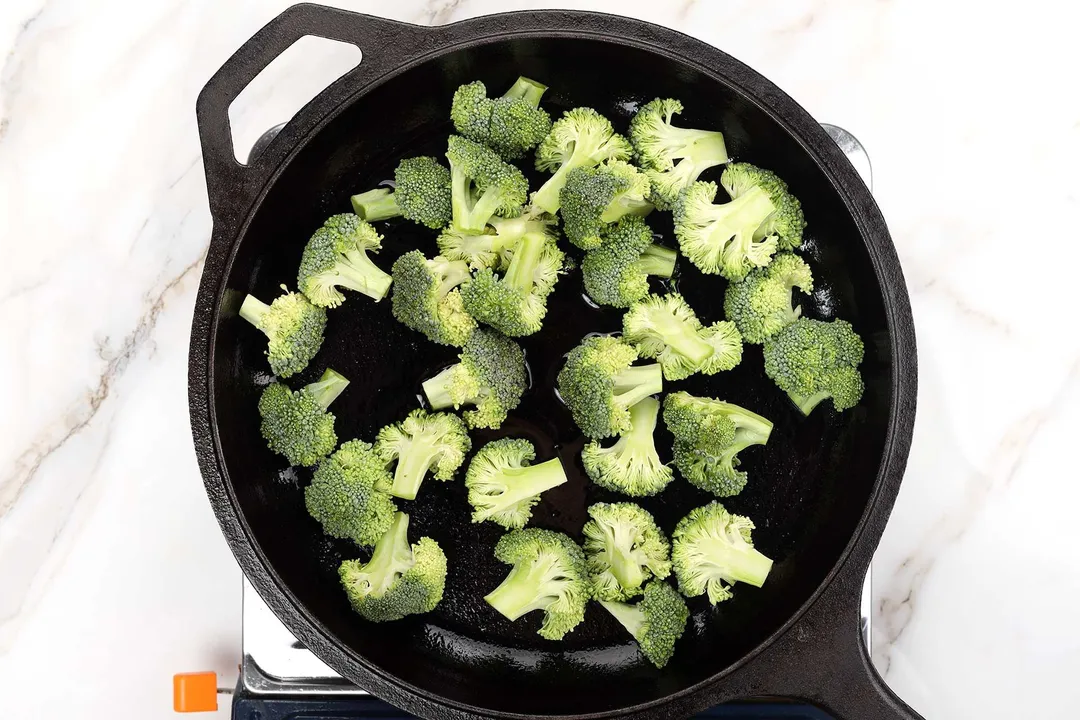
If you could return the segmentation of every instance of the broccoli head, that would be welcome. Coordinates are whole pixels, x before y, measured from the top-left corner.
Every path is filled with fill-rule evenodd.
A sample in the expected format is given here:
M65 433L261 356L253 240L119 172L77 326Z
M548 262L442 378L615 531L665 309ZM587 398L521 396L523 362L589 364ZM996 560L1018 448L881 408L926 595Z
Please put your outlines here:
M732 281L742 280L754 267L767 265L777 249L777 238L772 235L760 238L755 237L756 230L776 210L767 192L756 186L728 203L714 204L718 188L715 183L695 181L681 194L675 206L675 233L684 255L705 274L720 274Z
M611 224L628 215L644 216L654 208L645 198L649 195L650 183L648 177L634 166L620 160L609 160L596 167L586 166L575 168L567 174L566 183L560 191L560 211L566 236L576 246L585 250L593 250L602 244L602 235Z
M596 503L587 508L591 519L584 526L584 547L594 598L603 601L622 601L641 594L645 583L652 578L663 579L671 573L669 542L650 513L634 503L621 502L617 503Z
M526 528L509 532L500 539L495 548L495 558L514 567L500 585L485 597L486 601L507 619L513 621L532 611L541 610L545 614L539 634L546 639L559 640L582 622L591 591L583 552L574 541L562 533L536 528Z
M377 541L371 558L366 564L356 560L346 560L339 566L339 577L352 607L360 615L371 622L383 622L397 620L409 615L431 612L443 598L447 568L447 561L444 552L434 540L424 537L410 546L408 539L409 515L397 512L388 530Z
M471 428L498 428L506 418L509 411L517 407L526 387L526 371L524 354L517 343L493 331L478 328L472 334L459 355L459 362L423 383L423 392L434 410L470 405L476 408L462 414Z
M743 281L729 283L725 298L725 313L728 319L734 322L746 342L760 344L786 326L794 322L801 316L801 306L792 307L792 289L796 287L809 294L813 289L813 280L810 268L800 257L786 251L776 255L767 267L754 269Z
M714 605L732 598L732 587L736 581L762 587L774 562L753 547L751 533L755 526L749 518L728 512L720 502L713 501L707 505L694 509L678 523L673 533L672 560L680 591L688 597L699 596L707 592L710 603Z
M285 384L277 382L268 385L263 391L257 406L261 417L261 432L270 449L286 457L291 465L311 466L333 451L337 443L334 414L327 411L330 405L343 391L350 381L334 371L327 369L319 380L297 391L290 390Z
M623 317L623 338L636 346L639 356L659 359L666 380L684 379L697 371L709 375L732 369L742 360L742 341L734 324L728 321L719 321L706 328L702 326L693 310L678 293L673 292L664 296L650 295L634 303Z
M560 208L560 194L570 172L578 167L593 167L609 159L625 161L630 159L632 148L625 138L615 132L610 122L593 108L579 107L568 111L552 125L551 130L537 148L535 165L538 170L554 173L533 196L532 204L544 212L554 215Z
M462 261L451 261L440 255L428 261L418 249L399 256L392 269L393 278L392 307L394 317L408 327L422 333L433 342L459 347L463 346L478 324L465 310L458 286L470 278L468 265Z
M621 219L607 232L600 247L587 253L582 263L582 272L585 288L591 298L597 303L617 307L626 307L649 293L649 275L670 279L674 271L677 253L673 250L654 243L651 230L641 217L630 215Z
M451 108L451 118L457 131L468 139L487 145L506 160L522 158L527 151L537 146L549 132L552 124L550 115L538 105L548 87L530 79L520 76L514 84L501 98L488 99L486 87L483 82L477 81L460 86L454 96Z
M721 177L721 183L731 198L737 199L757 187L767 193L775 209L754 232L754 240L760 240L769 236L776 236L780 249L792 250L798 248L802 243L802 236L806 223L800 202L790 192L786 183L771 171L762 169L747 163L731 163L724 171Z
M451 178L449 170L440 164L436 158L429 156L402 159L395 171L395 185L394 189L381 187L351 197L351 203L355 213L361 218L370 222L401 216L432 229L440 229L449 224L451 219Z
M239 311L240 316L265 334L269 340L266 353L272 372L279 377L286 378L303 370L320 349L323 339L327 318L325 309L314 305L301 293L289 293L283 284L284 293L267 305L251 295L247 295Z
M382 238L372 226L353 213L334 215L312 235L304 249L298 273L298 287L311 302L318 306L336 308L346 300L339 288L347 288L364 294L378 302L386 295L392 281L391 276L374 264L367 253L380 250Z
M642 600L636 604L602 601L601 604L634 638L645 657L658 668L663 668L674 654L674 646L685 630L689 617L689 612L685 602L676 590L666 583L658 580L651 582L646 586Z
M682 112L683 106L679 100L657 98L642 106L630 123L629 136L639 163L651 181L652 191L651 200L659 208L666 210L673 209L681 192L697 179L706 169L727 163L729 159L722 132L682 128L672 125L673 116Z
M467 471L465 483L468 490L468 500L474 509L472 522L491 520L507 529L518 529L524 527L542 493L568 481L560 460L556 458L537 464L530 464L535 458L535 447L525 439L503 438L485 444L473 458Z
M526 232L512 249L508 266L501 276L490 268L483 268L475 272L472 280L461 289L464 308L476 320L512 337L526 336L539 331L546 313L548 296L552 291L563 265L564 255L551 235L538 229Z
M560 396L571 412L575 422L587 438L600 439L628 432L632 428L630 408L644 398L661 392L663 388L663 375L659 364L632 366L638 355L632 346L618 338L607 336L594 336L585 339L568 354L566 362L556 378Z
M321 524L325 533L333 537L350 539L360 545L372 545L389 529L396 510L394 503L384 490L390 483L390 477L383 460L370 444L357 439L342 444L338 450L320 462L313 475L311 484L305 489L305 503L309 514Z
M496 153L485 146L460 136L451 135L448 142L448 149L446 156L450 163L452 220L453 226L460 231L477 232L483 231L493 216L513 217L520 214L528 193L527 181L519 169L502 161Z
M582 461L589 478L600 487L634 497L650 496L659 493L670 483L673 474L671 468L662 462L655 447L654 435L660 404L655 398L646 397L629 408L631 426L629 431L622 433L616 443L605 449L595 440L588 443L582 450Z
M444 481L451 479L472 446L465 423L457 416L451 413L429 413L422 409L415 409L403 421L382 428L377 435L375 448L387 466L395 465L394 476L389 491L392 496L410 500L415 499L423 479L430 471L436 479Z
M822 401L831 397L835 410L843 411L855 406L861 398L864 390L864 383L858 368L864 357L864 344L848 322L842 320L824 321L801 318L766 340L764 348L765 372L791 399L804 415L808 415Z

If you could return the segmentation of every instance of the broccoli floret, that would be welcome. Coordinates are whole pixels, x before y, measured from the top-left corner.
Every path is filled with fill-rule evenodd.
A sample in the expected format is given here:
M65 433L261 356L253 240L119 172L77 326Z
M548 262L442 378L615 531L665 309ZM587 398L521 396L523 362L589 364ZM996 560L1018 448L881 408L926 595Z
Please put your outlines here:
M658 668L663 668L674 654L674 646L684 632L690 614L685 602L678 592L663 581L653 581L646 586L642 600L635 605L619 602L601 601L601 605L612 614L635 639L646 658Z
M695 397L683 391L667 395L664 402L664 422L674 436L674 462L679 471L691 484L721 497L736 495L744 488L747 481L747 473L736 469L739 464L738 452L752 445L764 445L768 441L773 425L769 420L737 405L709 398Z
M466 454L471 448L471 440L464 422L457 416L451 413L429 413L422 409L415 409L403 421L382 428L377 435L375 448L387 466L395 465L394 476L389 491L393 496L409 500L415 499L422 482L429 471L438 480L446 481L450 479L463 462Z
M762 169L747 163L732 163L724 171L721 177L721 183L731 198L737 199L754 188L759 188L767 193L775 209L754 232L754 240L760 240L768 236L777 236L779 249L794 250L802 244L802 236L806 223L800 201L789 192L787 184L771 171Z
M431 612L443 598L447 568L447 561L444 552L434 540L424 537L410 546L408 539L409 516L399 511L394 517L390 527L377 541L371 558L366 564L356 560L346 560L340 565L339 576L351 605L356 612L369 621L380 622L397 620L409 615Z
M589 478L600 487L634 497L651 496L663 490L672 481L673 471L661 461L655 447L654 435L660 404L655 398L646 397L629 408L631 426L630 430L621 434L618 441L608 448L604 448L596 441L589 442L582 451L582 461Z
M723 134L718 131L679 128L671 124L673 115L681 113L684 105L678 100L657 98L644 105L631 120L629 134L639 163L652 182L651 200L659 209L672 210L681 192L698 178L705 170L729 161Z
M792 307L792 289L796 287L809 294L813 289L813 280L810 268L800 257L786 251L776 255L767 267L755 269L742 281L730 283L725 296L725 313L728 319L734 322L746 342L760 344L786 326L796 321L801 316L801 306Z
M594 597L602 601L623 601L641 594L643 585L652 578L663 579L671 573L670 544L650 513L634 503L621 502L617 503L596 503L587 508L591 518L583 528L585 553Z
M473 271L484 268L503 271L508 268L513 251L527 234L545 235L554 238L553 220L550 216L536 215L531 208L526 208L522 215L514 218L492 218L484 232L478 233L461 231L451 227L444 230L437 239L440 254L451 260L465 261Z
M265 334L269 340L266 353L272 372L282 378L287 378L303 370L321 347L327 318L325 309L311 304L305 296L299 293L290 293L283 284L284 293L267 305L251 295L247 295L238 314Z
M465 482L468 489L468 500L474 509L472 522L491 520L508 529L518 529L524 527L542 493L568 481L560 460L556 458L537 464L530 464L535 458L535 447L525 439L503 438L486 444L479 450L470 463Z
M694 509L678 523L673 533L672 560L680 591L688 597L695 597L707 592L710 603L715 605L732 597L732 586L736 581L759 587L763 585L772 567L773 561L753 547L751 532L755 526L748 517L729 513L720 502L713 501L707 505Z
M455 127L461 135L490 147L506 160L521 158L529 150L537 146L550 130L552 122L549 114L538 105L548 87L530 79L520 76L512 87L501 98L489 99L483 82L477 81L460 86L454 96L451 109L451 117Z
M461 289L465 310L479 322L490 326L508 336L517 337L533 334L541 328L547 307L547 297L552 291L562 268L564 255L553 238L546 232L531 230L526 232L510 253L511 257L505 272L501 277L491 268L483 268L475 272L472 280Z
M669 279L674 271L677 253L673 250L654 243L651 230L640 216L627 216L618 221L605 236L600 247L587 253L582 263L582 273L586 291L595 302L616 307L626 307L649 293L648 277L652 275Z
M317 382L308 385L295 392L282 383L274 382L264 389L258 404L258 409L262 419L261 432L271 450L285 456L291 465L311 466L333 451L338 442L334 428L335 415L327 411L331 403L343 392L349 381L337 372L328 368Z
M372 222L401 216L432 229L439 229L448 225L451 219L451 178L449 170L440 164L436 158L429 156L402 159L395 171L395 188L377 188L351 197L351 203L355 213L363 219Z
M490 605L509 620L513 621L534 610L544 611L544 619L539 634L546 639L559 640L582 622L591 591L582 550L567 536L561 533L537 528L526 528L509 532L500 539L495 548L495 557L502 562L513 565L513 569L499 586L484 598Z
M350 539L360 545L372 545L389 529L396 510L394 503L384 489L390 486L390 477L383 460L370 444L359 440L352 440L342 444L336 452L320 462L313 475L311 484L305 489L305 504L310 515L321 524L325 533L333 537Z
M696 315L680 294L672 292L664 296L650 295L632 305L623 318L623 337L627 342L634 344L640 356L659 359L666 380L681 380L697 372L709 375L732 369L742 360L742 341L734 324L728 321L719 321L706 328L702 326Z
M848 322L843 320L823 321L801 318L766 340L764 348L765 372L791 399L805 416L824 400L831 398L835 409L843 411L855 406L861 398L864 390L864 383L858 368L864 357L864 344Z
M695 181L681 194L675 206L675 233L684 255L704 273L722 275L730 280L741 280L755 267L767 265L777 249L777 237L754 238L756 230L776 210L766 191L753 187L739 197L723 204L713 204L718 190L716 183Z
M654 208L645 198L649 193L650 183L646 175L630 164L620 160L609 160L596 167L577 167L567 174L566 183L560 192L561 215L566 236L576 246L585 250L593 250L602 244L602 234L608 230L611 224L628 215L644 216Z
M461 136L450 135L446 156L449 161L451 173L451 190L452 224L458 231L481 232L493 216L513 217L520 214L528 193L527 181L519 169L502 161L493 150Z
M533 196L532 204L541 210L550 214L556 213L560 206L560 193L571 171L579 167L592 167L610 159L626 161L630 159L632 148L628 140L615 133L611 123L594 109L580 107L568 111L552 125L551 130L537 148L535 165L538 170L554 173Z
M558 390L563 401L571 411L575 422L587 438L600 439L628 432L632 426L629 408L645 398L663 391L663 379L661 366L655 363L642 366L631 366L639 356L632 346L617 338L609 336L594 336L585 339L568 354L566 362L557 377Z
M476 321L465 311L458 286L470 278L468 265L461 261L451 261L439 255L428 261L420 251L414 250L399 257L392 267L393 278L392 307L394 317L408 327L422 333L435 343L462 347L477 325Z
M334 215L313 234L304 249L298 273L298 287L314 305L333 308L343 304L345 297L338 288L350 288L379 302L386 294L392 281L391 276L375 265L368 255L369 251L376 252L380 249L382 238L372 226L353 213Z
M459 355L459 362L423 383L423 392L434 410L471 405L476 408L462 413L471 428L498 428L506 418L508 412L516 408L526 387L526 372L524 354L517 343L493 331L478 328L472 334Z

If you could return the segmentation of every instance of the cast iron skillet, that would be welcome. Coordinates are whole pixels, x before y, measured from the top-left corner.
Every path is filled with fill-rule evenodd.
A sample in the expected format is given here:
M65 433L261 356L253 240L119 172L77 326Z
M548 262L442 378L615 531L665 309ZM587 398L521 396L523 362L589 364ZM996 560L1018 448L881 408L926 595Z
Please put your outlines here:
M658 718L685 716L726 700L785 695L815 702L843 720L916 717L874 674L860 639L857 610L862 581L898 490L911 439L916 390L914 331L902 274L883 219L853 168L813 118L767 80L715 48L670 30L617 16L561 11L494 15L441 27L419 27L312 5L289 8L254 36L214 75L198 99L198 117L214 230L196 306L190 351L190 408L195 444L213 509L244 572L288 628L321 658L353 682L416 714L431 718L559 716ZM810 317L845 317L867 341L865 398L844 415L823 407L804 419L763 374L759 348L748 346L741 366L730 373L678 383L681 388L743 404L776 422L769 444L743 453L751 484L727 506L756 520L756 544L777 563L764 589L738 586L734 599L713 610L701 597L690 601L692 618L670 666L659 672L643 661L627 635L594 603L581 626L559 644L540 639L536 614L510 624L480 599L509 571L490 556L500 528L469 523L463 483L427 481L417 502L401 504L412 516L413 539L426 533L442 543L452 567L444 602L430 615L377 626L352 614L334 575L341 558L360 555L356 547L326 539L301 502L307 473L291 474L261 440L255 407L261 387L269 380L264 338L236 315L245 292L271 300L284 282L292 286L303 243L328 215L349 210L348 195L384 180L404 154L444 153L449 100L458 84L480 78L498 93L521 73L551 85L545 104L554 111L585 104L607 114L622 131L637 104L658 95L681 98L687 105L682 124L723 129L733 156L776 170L806 207L809 226L805 253L814 268L818 288L802 305ZM354 295L332 313L323 350L292 386L311 381L329 365L353 380L335 406L340 438L366 437L418 405L419 382L454 360L454 350L435 346L392 320L389 306ZM475 445L509 433L535 442L540 460L559 454L569 471L571 482L545 495L532 524L580 535L587 503L617 498L586 483L577 455L583 440L550 389L563 356L585 333L617 330L620 313L587 306L576 271L560 280L543 332L524 340L533 387L501 432L473 434ZM362 63L310 102L248 166L234 160L227 110L233 98L275 57L305 34L355 43L363 52ZM724 282L681 261L676 285L706 321L721 318ZM669 532L686 511L711 499L679 479L662 494L643 503ZM434 251L433 234L405 221L386 224L382 267L413 247ZM670 221L656 214L653 227L670 244ZM661 431L658 446L671 447Z

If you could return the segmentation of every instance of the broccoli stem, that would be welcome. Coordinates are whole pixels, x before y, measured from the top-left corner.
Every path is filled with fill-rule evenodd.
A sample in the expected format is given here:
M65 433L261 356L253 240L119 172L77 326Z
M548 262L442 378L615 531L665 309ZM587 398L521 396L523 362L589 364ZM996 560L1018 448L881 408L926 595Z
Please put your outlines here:
M469 190L471 182L467 175L451 163L451 194L452 216L456 227L463 230L479 231L484 228L471 226L472 218L471 214L472 208Z
M709 166L726 163L730 160L723 135L719 132L695 130L680 130L684 133L689 133L688 137L692 137L695 132L697 136L686 152L685 156L699 166L707 162Z
M531 562L517 564L499 586L485 597L485 601L508 619L514 621L531 611L544 609L557 599L557 594L548 588L548 584L557 579L561 573L554 559L545 555Z
M501 472L506 480L506 489L497 496L497 502L480 513L485 518L490 517L557 486L564 484L568 480L561 462L557 457L541 463L519 468L507 468Z
M529 232L521 239L514 253L510 264L503 281L526 294L532 290L535 272L539 263L546 240L543 234L536 232Z
M613 391L614 399L625 407L632 407L645 398L661 392L663 388L663 379L661 365L657 363L627 368L616 376Z
M345 260L337 262L335 269L339 275L339 279L336 284L364 294L378 301L385 296L392 282L392 276L385 272L375 264L365 252L359 251L351 251L344 254Z
M758 187L752 189L727 203L712 206L711 216L715 223L711 230L713 240L722 245L744 229L757 228L776 210L768 194ZM752 233L748 231L744 233L748 240L752 238ZM721 236L714 236L718 231Z
M719 572L726 580L746 583L760 588L771 571L773 561L750 545L740 541L736 542L711 537L703 549L703 557L710 558L709 563L716 563Z
M548 87L526 77L519 76L512 87L504 94L503 98L524 98L534 107L538 107L542 96L547 91Z
M350 381L342 375L331 369L327 369L319 380L306 386L305 389L312 394L324 413L338 396L343 392Z
M460 363L447 368L428 380L422 383L422 390L433 410L444 409L466 403L456 403L452 397L449 390L452 383L455 370Z
M650 214L655 207L651 202L640 200L628 200L624 198L615 201L606 208L602 213L600 219L601 223L613 223L625 216L630 215L635 215L644 217Z
M795 393L788 393L789 397L803 414L807 416L813 411L818 404L831 397L831 393L823 390L809 395L803 395Z
M579 157L576 152L537 190L532 199L531 205L549 214L555 214L560 206L560 191L565 186L567 176L571 170L587 163L587 156Z
M432 447L423 447L416 445L411 445L407 452L398 457L393 482L391 487L390 494L396 497L408 500L415 499L424 478L434 461L436 450Z
M682 356L690 360L695 366L699 366L715 352L714 348L700 336L697 330L684 321L678 319L671 314L666 313L655 313L654 320L654 328L666 345Z
M393 190L389 188L377 188L351 196L351 203L355 214L367 221L371 222L393 218L401 216L402 212L396 201Z
M654 436L660 405L659 401L651 397L647 397L632 405L629 410L631 425L631 430L619 439L627 439L629 444L652 448L654 443Z
M404 572L412 566L414 559L407 535L409 516L401 512L397 512L389 529L376 543L371 559L364 568L368 583L371 584L370 594L376 597L382 596Z
M653 275L666 278L670 278L673 274L677 256L676 251L654 243L647 248L635 263L636 268L648 275Z
M262 302L252 295L248 294L245 298L239 312L240 316L257 328L261 329L260 324L262 318L271 306Z
M635 640L638 639L644 627L645 620L643 611L635 605L620 602L600 601L600 603L630 634Z

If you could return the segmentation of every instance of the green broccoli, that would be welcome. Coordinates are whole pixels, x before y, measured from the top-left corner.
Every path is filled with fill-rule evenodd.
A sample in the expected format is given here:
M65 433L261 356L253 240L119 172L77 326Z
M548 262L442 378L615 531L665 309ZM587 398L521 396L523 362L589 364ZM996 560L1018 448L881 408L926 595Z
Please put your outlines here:
M539 634L548 640L559 640L582 622L591 591L583 552L574 541L562 533L536 528L526 528L508 532L498 542L495 549L495 557L502 562L513 565L513 569L499 586L484 598L496 611L513 621L534 610L544 611L544 619Z
M628 432L632 428L630 408L644 398L663 391L663 379L661 366L655 363L642 366L631 366L639 356L632 346L618 338L607 336L594 336L585 339L568 354L566 362L556 378L560 396L571 412L576 423L586 437L600 439Z
M432 229L439 229L448 225L451 219L451 176L449 170L430 155L403 159L395 170L394 189L382 187L352 196L351 203L355 213L363 219L372 222L401 216Z
M463 261L451 261L441 256L428 260L418 249L399 256L392 269L393 278L392 309L394 317L408 327L422 333L433 342L460 347L464 344L477 326L476 322L465 310L458 286L470 279L469 266Z
M858 368L864 357L864 344L848 322L842 320L824 321L801 318L766 340L764 348L765 372L791 399L804 415L808 415L823 400L831 398L835 409L843 411L855 406L861 398L864 390L864 383Z
M472 334L459 355L459 362L423 383L423 391L432 408L436 410L467 405L475 406L475 410L466 411L463 416L471 428L498 428L506 418L509 411L517 407L526 387L526 373L524 353L515 342L493 331L478 328Z
M747 473L736 469L739 464L738 452L752 445L766 445L774 424L763 417L736 405L713 399L696 397L683 391L667 395L664 402L664 422L674 436L674 462L679 471L691 484L720 497L732 496L742 491L747 481Z
M813 289L813 280L810 268L800 257L787 251L776 255L766 267L753 270L743 281L729 283L725 298L725 313L728 319L734 322L744 340L749 343L760 344L786 326L794 322L800 317L801 307L792 308L792 289L796 287L809 294Z
M575 168L567 174L565 184L560 192L560 211L566 236L576 246L585 250L593 250L602 244L602 234L606 232L611 224L628 215L644 216L654 208L645 198L649 195L650 183L648 177L634 166L624 161L610 159L596 167L583 166Z
M740 336L734 324L728 321L718 321L707 327L703 327L692 309L678 293L673 292L664 296L650 295L634 303L623 317L623 339L635 346L640 356L659 359L666 380L681 380L697 372L709 375L733 369L741 361L742 345Z
M678 592L663 581L653 581L646 586L642 600L635 605L619 602L601 601L601 605L633 636L645 657L658 668L663 668L674 654L674 646L684 632L690 614L685 602Z
M582 451L582 461L589 478L600 487L634 497L657 495L671 482L673 474L671 468L661 461L655 446L654 435L660 404L655 398L646 397L629 408L631 427L629 431L622 433L614 445L604 448L595 440L588 443Z
M247 295L238 314L265 334L269 340L266 353L272 372L282 378L287 378L303 370L320 349L323 339L327 318L325 309L311 304L305 296L299 293L290 293L283 284L284 293L267 305L251 295Z
M437 239L440 254L449 259L464 261L474 270L485 268L503 271L507 269L514 250L525 235L532 234L554 237L553 220L548 216L536 216L531 208L526 208L522 215L514 218L492 218L484 232L478 233L462 231L452 227L446 228Z
M276 382L267 386L263 391L258 404L258 410L262 419L261 432L270 449L286 457L291 465L311 466L333 451L338 442L334 428L335 416L327 410L331 403L343 392L349 381L337 372L327 369L318 381L294 392L282 383Z
M678 523L673 533L672 560L680 591L688 597L695 597L707 592L710 603L714 605L732 598L732 587L736 581L759 587L763 585L772 568L773 561L754 548L750 534L755 526L748 517L729 513L720 502L713 501L707 505L694 509Z
M681 192L697 179L706 169L727 163L729 159L723 134L718 131L679 128L671 124L673 115L681 113L684 105L678 100L657 98L642 106L630 123L629 134L637 159L652 183L651 201L660 209L669 210L673 209Z
M521 158L529 150L537 146L549 132L552 124L549 114L538 105L548 87L525 77L519 77L512 87L501 98L489 99L483 82L477 81L460 86L455 93L452 103L451 115L455 128L461 135L490 147L506 160Z
M724 171L721 177L721 183L731 198L736 200L756 187L767 193L776 210L754 231L754 241L770 236L777 237L779 249L794 250L802 244L802 234L806 226L806 222L799 200L790 193L787 184L771 171L762 169L747 163L731 163Z
M398 511L389 528L378 540L370 560L366 564L356 560L346 560L340 565L339 576L351 605L356 612L369 621L382 622L397 620L409 615L431 612L443 598L447 568L446 556L437 542L425 536L410 546L408 539L409 515Z
M376 252L380 249L382 238L372 226L353 213L334 215L313 234L304 249L298 273L298 287L314 305L333 308L342 304L345 298L338 288L345 287L364 294L378 302L385 296L392 281L391 276L376 266L368 255L369 251Z
M536 464L530 464L535 458L535 447L525 439L504 438L487 443L474 456L467 471L465 483L468 490L468 500L474 509L472 522L491 520L508 529L524 528L532 513L532 509L543 492L567 482L567 477L558 457Z
M757 186L725 204L713 204L718 190L716 183L695 181L681 194L675 206L675 233L684 255L705 274L720 274L732 281L742 280L753 268L767 265L778 248L776 236L755 238L756 230L774 213L775 208L767 192Z
M541 328L547 307L547 297L552 291L562 268L564 257L555 240L547 233L536 230L527 232L513 249L507 269L501 277L490 268L483 268L475 272L472 280L460 290L465 310L479 322L490 326L508 336L517 337L533 334Z
M593 167L609 159L627 161L633 152L630 143L623 137L615 133L610 121L593 109L585 107L579 107L568 111L552 125L551 130L537 148L535 165L538 170L554 173L533 196L532 204L544 212L554 215L560 208L560 194L570 172L579 167Z
M342 444L336 452L320 462L313 475L311 483L305 490L305 503L309 514L321 524L325 533L333 537L350 539L360 545L372 545L389 529L396 511L395 505L385 490L390 485L390 477L383 460L370 444L359 440L352 440Z
M415 499L421 483L430 471L436 479L444 481L451 479L471 448L471 440L464 422L457 416L451 413L429 413L422 409L415 409L402 421L382 428L377 435L375 449L387 465L396 464L393 480L389 489L390 495L409 500Z
M594 597L602 601L624 601L642 593L644 584L652 578L663 579L671 573L669 542L650 513L634 503L621 502L617 503L596 503L587 508L591 518L583 528L585 553Z
M528 193L527 181L519 169L502 161L496 153L487 147L460 136L450 135L446 156L449 160L451 175L451 190L452 224L457 230L469 232L481 232L494 215L514 217L520 214Z
M616 307L626 307L648 294L649 290L648 276L652 275L663 278L670 278L674 271L677 253L673 250L654 243L651 230L641 217L630 215L619 220L605 236L601 246L587 253L582 263L582 273L586 291L595 302Z

